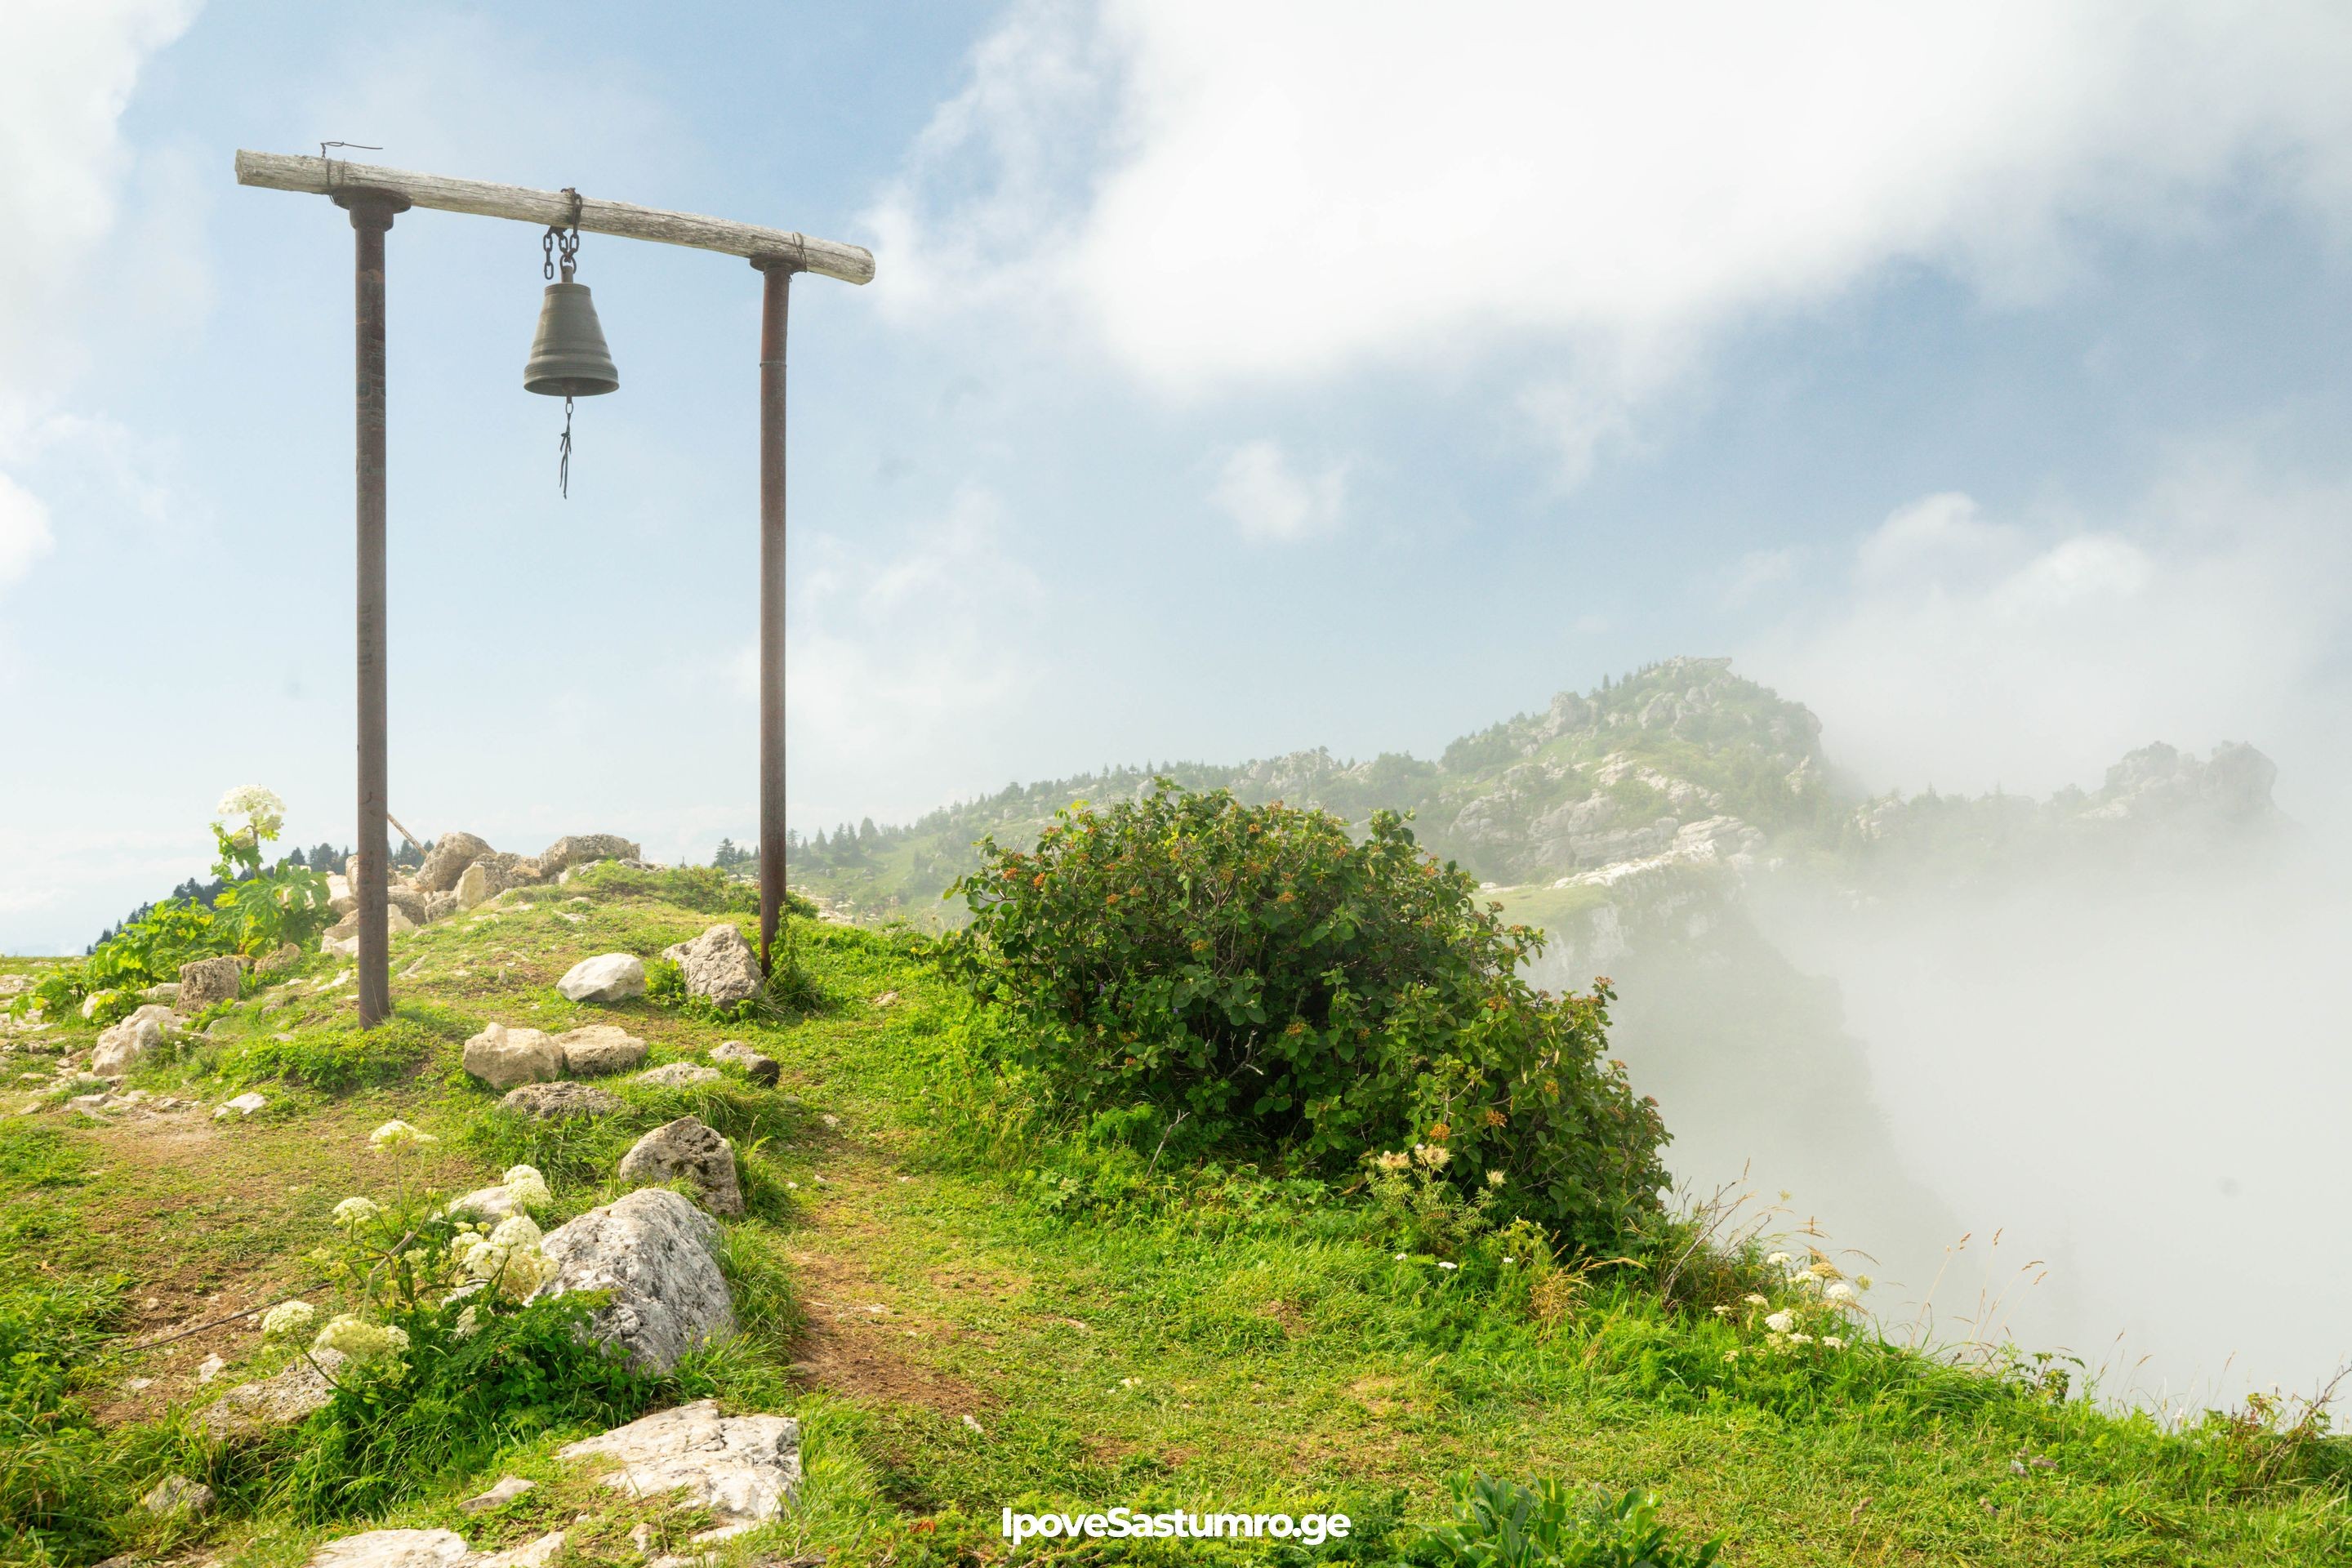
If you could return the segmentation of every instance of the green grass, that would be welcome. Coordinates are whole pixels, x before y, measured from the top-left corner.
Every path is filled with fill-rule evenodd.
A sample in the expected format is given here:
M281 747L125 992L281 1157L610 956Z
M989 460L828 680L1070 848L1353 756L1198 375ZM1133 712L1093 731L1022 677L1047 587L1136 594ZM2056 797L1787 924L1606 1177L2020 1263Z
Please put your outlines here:
M1487 1255L1452 1271L1408 1255L1364 1199L1276 1170L1161 1161L1024 1121L964 1071L959 1005L884 934L804 923L795 933L816 999L805 1016L720 1023L645 1004L576 1007L551 988L572 961L604 950L652 954L723 917L625 880L578 896L537 889L395 942L396 1025L362 1037L329 960L239 1003L204 1042L142 1068L141 1085L212 1103L254 1085L273 1102L256 1119L69 1125L58 1111L0 1119L0 1278L89 1294L70 1347L41 1352L86 1411L84 1525L0 1545L0 1561L89 1562L116 1551L195 1551L226 1565L292 1568L322 1538L374 1523L448 1526L487 1550L569 1525L568 1562L635 1563L634 1523L682 1527L551 1457L578 1429L527 1433L478 1461L394 1454L416 1483L371 1521L307 1518L271 1487L270 1452L231 1460L186 1445L184 1413L273 1363L246 1322L143 1350L160 1333L318 1282L306 1260L335 1201L394 1179L364 1134L396 1115L440 1136L404 1179L453 1193L524 1160L547 1172L558 1220L614 1195L613 1163L644 1130L690 1110L737 1140L751 1214L729 1227L723 1261L747 1331L742 1342L688 1359L665 1394L797 1414L805 1429L803 1507L729 1550L743 1562L822 1553L842 1564L1002 1561L997 1510L1132 1507L1350 1512L1360 1523L1342 1556L1432 1561L1418 1527L1453 1516L1449 1479L1467 1472L1655 1492L1685 1542L1722 1537L1724 1563L2316 1563L2352 1560L2344 1446L2221 1421L2180 1432L2044 1388L1867 1345L1835 1362L1724 1361L1744 1331L1705 1310L1669 1310L1633 1270L1601 1268L1542 1292ZM615 1082L627 1109L590 1123L524 1123L457 1068L457 1043L490 1019L557 1030L598 1017L623 1022L670 1062L740 1037L783 1064L773 1089L732 1079L692 1091ZM126 1506L166 1468L194 1464L236 1480L217 1520L176 1536ZM1292 1549L1129 1542L1127 1560L1308 1556ZM456 1502L508 1472L542 1483L509 1510L467 1517ZM0 1438L0 1465L47 1458L21 1435ZM198 1389L193 1363L206 1352L230 1363L219 1386ZM1023 1557L1113 1554L1032 1541Z

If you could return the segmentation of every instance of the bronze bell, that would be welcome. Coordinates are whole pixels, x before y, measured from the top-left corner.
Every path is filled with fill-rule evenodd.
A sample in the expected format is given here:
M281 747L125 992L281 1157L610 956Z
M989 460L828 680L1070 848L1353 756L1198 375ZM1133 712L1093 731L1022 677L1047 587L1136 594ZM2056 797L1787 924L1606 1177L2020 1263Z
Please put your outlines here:
M605 394L618 389L618 376L593 303L589 287L571 281L571 267L564 268L564 280L546 285L537 331L525 370L524 385L528 392L566 398Z

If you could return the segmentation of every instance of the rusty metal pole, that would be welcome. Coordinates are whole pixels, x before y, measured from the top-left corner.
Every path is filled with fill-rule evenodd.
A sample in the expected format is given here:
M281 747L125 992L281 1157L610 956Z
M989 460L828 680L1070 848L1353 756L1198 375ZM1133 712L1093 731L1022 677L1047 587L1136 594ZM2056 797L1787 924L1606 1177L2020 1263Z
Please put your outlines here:
M753 261L764 275L760 365L760 470L761 532L760 566L760 833L761 957L763 973L772 974L786 890L785 656L786 570L786 352L790 278L798 268L781 260Z
M351 887L358 906L358 1004L362 1027L373 1027L390 1016L387 892L389 855L387 834L387 704L385 601L386 455L385 234L408 201L394 193L354 188L336 194L336 204L347 209L355 235L357 662L357 868Z

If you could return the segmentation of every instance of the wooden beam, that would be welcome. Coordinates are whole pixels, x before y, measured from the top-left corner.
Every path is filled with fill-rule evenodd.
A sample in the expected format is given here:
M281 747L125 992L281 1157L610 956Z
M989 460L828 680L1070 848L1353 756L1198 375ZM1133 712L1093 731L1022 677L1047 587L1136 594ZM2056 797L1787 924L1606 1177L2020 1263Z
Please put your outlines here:
M741 257L761 264L778 262L861 286L875 276L874 257L863 247L807 237L799 233L590 197L547 191L398 170L309 155L284 155L238 150L235 170L240 185L327 195L356 187L390 191L406 198L413 206L503 218L538 226L572 226L583 231L670 244Z

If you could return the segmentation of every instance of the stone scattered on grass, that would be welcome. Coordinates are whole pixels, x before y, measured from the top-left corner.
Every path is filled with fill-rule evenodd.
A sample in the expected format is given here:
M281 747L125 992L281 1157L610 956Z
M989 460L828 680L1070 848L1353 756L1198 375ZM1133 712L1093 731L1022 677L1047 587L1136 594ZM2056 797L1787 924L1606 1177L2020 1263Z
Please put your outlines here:
M871 999L870 1005L876 1008L885 1008L894 1005L899 1000L899 993L895 990L889 990L878 994Z
M133 1016L101 1032L90 1059L91 1069L100 1075L110 1077L123 1074L163 1044L163 1028L153 1018Z
M212 1119L218 1121L229 1119L232 1115L249 1116L263 1109L267 1103L265 1098L257 1092L248 1091L226 1101L215 1110Z
M217 1353L208 1355L197 1367L196 1377L199 1384L211 1383L226 1369L226 1363Z
M567 999L576 1002L615 1002L644 995L647 984L643 962L634 954L614 952L586 958L572 966L558 983L558 989Z
M616 1173L623 1183L651 1185L683 1178L691 1181L712 1214L736 1217L745 1212L735 1160L729 1140L692 1115L675 1120L645 1134L623 1157Z
M501 1103L508 1109L541 1121L556 1121L613 1114L626 1109L626 1102L606 1089L571 1080L527 1083L509 1091Z
M341 1367L344 1358L337 1350L320 1350L297 1360L274 1376L231 1390L205 1409L198 1418L201 1427L216 1438L293 1425L329 1404L334 1392L327 1375Z
M614 1025L600 1024L583 1026L553 1037L563 1054L566 1076L576 1078L601 1076L627 1070L644 1062L647 1053L646 1041Z
M479 1513L500 1508L533 1489L536 1482L510 1476L503 1478L489 1489L459 1503L458 1508L466 1513Z
M195 961L182 965L179 972L180 989L172 1005L182 1016L195 1014L217 1003L235 1000L239 993L243 970L236 957L225 955Z
M150 1513L159 1515L183 1511L192 1516L202 1516L211 1510L215 1498L212 1488L184 1476L174 1474L163 1477L142 1500L142 1507Z
M746 1001L761 993L763 982L756 953L733 924L718 924L708 929L701 936L665 950L662 957L681 966L688 994L724 1007Z
M713 1253L719 1235L717 1223L685 1198L665 1188L646 1188L580 1215L544 1237L541 1250L558 1265L558 1275L536 1295L549 1298L583 1289L610 1292L608 1301L592 1319L592 1332L620 1349L642 1370L667 1374L688 1350L734 1333L736 1326L730 1298Z
M617 1468L601 1478L604 1486L637 1496L680 1492L677 1506L703 1508L719 1523L693 1538L698 1543L724 1539L773 1520L798 1498L802 1479L799 1425L793 1417L771 1415L721 1417L715 1400L707 1399L657 1413L559 1450L558 1458L567 1459L604 1458L617 1461Z
M662 1087L680 1088L722 1080L723 1075L715 1068L691 1062L673 1062L648 1069L636 1075L636 1081Z
M509 1089L520 1084L560 1079L565 1075L565 1051L544 1031L526 1027L511 1029L494 1022L465 1043L461 1062L466 1071L495 1089Z
M779 1080L780 1065L770 1058L755 1050L743 1041L730 1041L710 1049L709 1056L713 1061L739 1067L751 1080L761 1085L772 1086Z

